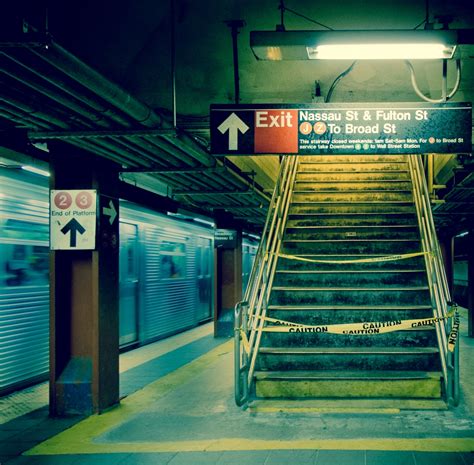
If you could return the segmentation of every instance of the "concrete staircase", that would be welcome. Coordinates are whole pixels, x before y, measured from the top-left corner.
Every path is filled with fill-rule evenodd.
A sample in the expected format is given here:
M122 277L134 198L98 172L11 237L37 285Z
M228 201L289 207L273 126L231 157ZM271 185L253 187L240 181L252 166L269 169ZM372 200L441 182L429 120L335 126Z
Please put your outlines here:
M353 156L301 157L280 253L316 259L337 260L373 257L422 251L406 156ZM323 333L263 333L255 373L255 398L344 399L438 399L442 397L440 363L435 330L417 329L377 335L352 336ZM348 264L318 264L279 258L270 298L267 316L304 324L318 325L433 317L424 261L421 256L397 261Z

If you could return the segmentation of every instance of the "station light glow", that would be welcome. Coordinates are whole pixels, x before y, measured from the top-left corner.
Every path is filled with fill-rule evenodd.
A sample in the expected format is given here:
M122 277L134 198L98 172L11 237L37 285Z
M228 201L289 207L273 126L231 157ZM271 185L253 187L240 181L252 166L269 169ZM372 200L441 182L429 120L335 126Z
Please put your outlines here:
M362 44L329 44L312 47L307 47L308 59L315 59L336 60L341 59L376 59L380 60L387 59L444 59L451 58L455 50L455 46L447 46L441 43L427 43L423 44L411 43L404 44L390 43Z
M211 221L206 220L196 217L194 217L194 221L208 226L213 227L215 226L215 223Z
M26 171L36 174L46 177L49 177L50 175L51 174L47 171L33 166L27 165L23 165L21 168Z
M454 30L442 29L420 30L327 30L305 31L301 30L291 31L250 31L250 44L255 57L260 60L278 61L283 60L306 60L369 59L374 60L379 59L447 59L454 58L457 46L463 44L474 44L474 30L468 29Z

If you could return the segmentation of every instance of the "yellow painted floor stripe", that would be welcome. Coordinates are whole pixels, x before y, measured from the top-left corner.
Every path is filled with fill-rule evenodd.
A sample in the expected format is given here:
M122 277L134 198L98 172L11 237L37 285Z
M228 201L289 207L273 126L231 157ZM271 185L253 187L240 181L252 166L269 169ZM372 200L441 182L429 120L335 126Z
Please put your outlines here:
M218 360L220 356L227 354L232 350L233 341L229 340L199 358L152 383L141 390L124 399L118 407L102 414L89 417L76 425L29 450L25 455L91 454L97 453L181 452L204 451L230 451L314 449L339 450L375 450L457 452L474 451L474 438L368 438L346 439L320 439L314 438L290 440L263 440L251 438L214 438L192 441L115 442L99 443L93 440L114 428L130 420L139 413L148 411L150 406L178 387L191 380ZM313 436L317 431L309 432Z
M474 450L474 438L385 438L345 439L312 439L290 440L260 440L236 438L225 438L194 441L142 442L128 442L100 444L96 443L74 443L44 447L39 446L27 452L26 455L90 454L129 453L189 452L222 451L288 450L300 450L305 449L318 450L365 450L398 451L443 452L469 452Z
M122 400L119 406L99 415L93 415L72 427L27 451L26 455L41 455L81 453L80 450L91 450L97 447L102 450L107 451L115 446L121 447L123 444L94 444L93 440L113 428L128 421L133 415L147 410L148 406L197 375L204 369L213 363L222 355L233 349L233 340L230 340L186 365L150 384Z

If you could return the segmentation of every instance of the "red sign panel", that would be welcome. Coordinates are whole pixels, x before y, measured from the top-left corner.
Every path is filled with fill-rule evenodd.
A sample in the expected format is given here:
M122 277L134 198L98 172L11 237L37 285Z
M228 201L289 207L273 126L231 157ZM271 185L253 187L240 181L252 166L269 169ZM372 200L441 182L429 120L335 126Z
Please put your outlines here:
M298 110L257 110L255 113L255 124L254 145L256 153L298 153Z

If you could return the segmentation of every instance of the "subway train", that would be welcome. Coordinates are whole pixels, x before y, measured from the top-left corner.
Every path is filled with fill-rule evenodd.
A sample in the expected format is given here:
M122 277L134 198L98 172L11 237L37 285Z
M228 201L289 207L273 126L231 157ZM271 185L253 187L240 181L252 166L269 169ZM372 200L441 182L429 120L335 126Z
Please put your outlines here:
M185 221L161 214L126 201L120 201L120 253L119 257L120 295L119 321L120 325L120 345L123 350L145 344L190 328L213 318L214 301L214 229L211 222ZM0 395L47 378L49 359L49 195L47 178L16 169L0 168ZM243 240L243 282L245 287L257 248L257 242L249 238Z

